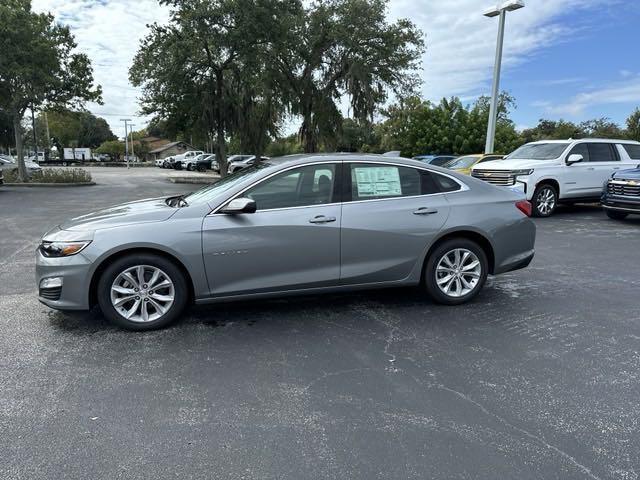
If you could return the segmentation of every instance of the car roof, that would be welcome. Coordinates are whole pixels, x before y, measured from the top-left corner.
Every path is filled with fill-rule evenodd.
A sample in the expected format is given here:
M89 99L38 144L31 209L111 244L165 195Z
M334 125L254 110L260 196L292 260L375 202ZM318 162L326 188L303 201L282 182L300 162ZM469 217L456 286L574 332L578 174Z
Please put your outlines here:
M568 138L570 139L540 140L528 143L531 144L554 143L570 143L574 142L578 143L589 142L610 143L614 143L631 144L640 145L640 142L632 140L626 139L619 139L597 138L586 138L574 139Z

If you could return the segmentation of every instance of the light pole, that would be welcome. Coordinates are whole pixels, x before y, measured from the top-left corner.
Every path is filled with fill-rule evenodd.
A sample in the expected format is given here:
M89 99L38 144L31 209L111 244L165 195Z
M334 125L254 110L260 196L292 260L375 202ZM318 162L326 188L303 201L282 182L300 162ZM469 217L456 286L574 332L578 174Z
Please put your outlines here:
M125 143L125 156L127 165L127 169L129 168L128 147L128 128L127 126L128 122L131 122L131 119L121 119L120 121L124 122L125 132L125 137L124 135Z
M493 153L497 118L497 113L499 89L499 85L503 46L505 22L506 12L517 10L524 7L524 0L510 0L495 6L485 11L484 15L491 18L499 15L499 25L493 77L492 93L491 97L489 117L485 150L485 154Z
M134 159L135 158L134 147L133 128L133 126L135 126L136 125L132 123L130 125L129 123L130 131L130 137L131 151L131 155Z

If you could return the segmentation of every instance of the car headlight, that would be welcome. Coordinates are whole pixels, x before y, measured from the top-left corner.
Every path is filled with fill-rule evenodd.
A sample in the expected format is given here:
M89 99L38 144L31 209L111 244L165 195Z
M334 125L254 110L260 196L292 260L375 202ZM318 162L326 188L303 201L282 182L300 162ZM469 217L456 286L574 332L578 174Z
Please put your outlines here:
M89 245L92 241L67 242L59 241L43 241L40 246L40 250L45 257L65 257L74 255L80 252Z
M511 171L511 174L515 176L523 176L530 175L533 173L534 169L522 169L520 170L515 170Z

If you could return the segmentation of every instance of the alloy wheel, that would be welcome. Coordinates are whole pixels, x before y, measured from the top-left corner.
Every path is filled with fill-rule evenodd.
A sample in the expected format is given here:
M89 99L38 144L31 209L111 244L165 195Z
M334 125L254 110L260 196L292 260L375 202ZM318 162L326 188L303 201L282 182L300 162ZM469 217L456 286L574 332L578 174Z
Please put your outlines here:
M444 254L437 264L436 271L436 283L438 287L443 293L449 297L457 298L465 296L474 290L478 284L482 275L482 266L476 254L469 250L464 248L456 248Z
M548 215L554 210L556 203L555 193L551 188L545 187L540 190L538 194L536 199L537 209L540 214L544 216Z
M113 307L123 318L133 322L151 322L158 319L168 312L175 300L175 287L171 278L163 271L156 267L148 265L137 265L126 269L116 276L111 287L110 296Z

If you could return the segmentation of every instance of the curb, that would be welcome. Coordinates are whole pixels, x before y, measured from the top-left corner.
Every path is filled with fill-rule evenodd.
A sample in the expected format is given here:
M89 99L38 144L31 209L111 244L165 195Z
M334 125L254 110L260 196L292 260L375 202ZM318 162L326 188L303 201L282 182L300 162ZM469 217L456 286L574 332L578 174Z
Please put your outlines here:
M66 188L71 187L75 187L92 186L97 184L93 182L71 183L5 183L1 185L11 187L20 187L39 188L52 187L56 188L59 187Z

